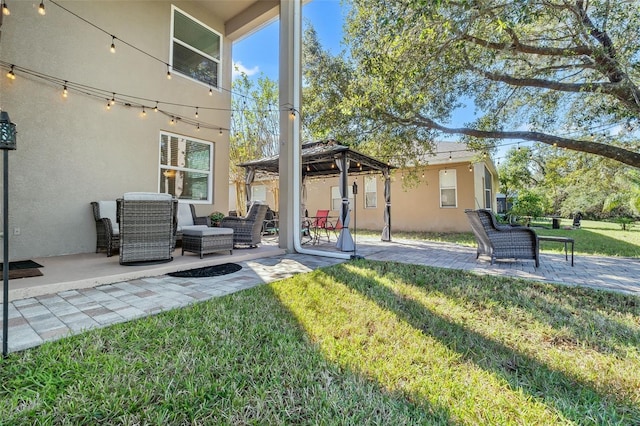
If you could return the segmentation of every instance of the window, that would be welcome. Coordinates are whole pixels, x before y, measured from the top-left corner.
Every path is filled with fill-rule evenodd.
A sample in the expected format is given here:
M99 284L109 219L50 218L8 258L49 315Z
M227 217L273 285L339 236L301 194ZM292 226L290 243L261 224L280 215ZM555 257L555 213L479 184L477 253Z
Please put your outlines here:
M485 167L484 185L485 197L485 203L484 207L487 209L491 209L492 207L492 176L488 169Z
M331 186L331 209L339 211L341 210L342 203L342 199L340 195L340 188L337 186ZM349 199L350 207L353 208L354 199L352 186L348 184L348 195Z
M176 8L172 5L172 18L171 61L171 68L176 72L210 87L220 88L220 79L222 38L220 34Z
M255 201L266 202L266 186L264 185L256 185L251 187L251 200L255 202Z
M207 142L172 134L161 132L160 137L160 161L159 170L160 188L159 193L167 192L180 199L204 203L210 203L211 199L213 180L213 144Z
M364 199L365 203L365 208L377 208L377 181L375 176L364 176L365 195Z
M440 190L440 207L457 207L457 199L456 176L456 170L442 170L439 172Z

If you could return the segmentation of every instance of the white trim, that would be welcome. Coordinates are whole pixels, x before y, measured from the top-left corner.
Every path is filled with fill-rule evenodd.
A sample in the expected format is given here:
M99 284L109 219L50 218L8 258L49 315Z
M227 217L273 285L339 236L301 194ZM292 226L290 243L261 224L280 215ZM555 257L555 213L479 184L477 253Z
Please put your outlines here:
M187 202L194 204L210 204L213 202L214 184L214 158L215 142L205 140L161 130L159 133L158 148L158 159L157 163L158 167L158 192L160 192L162 183L160 176L162 169L208 174L207 175L207 190L206 199L181 199ZM173 138L184 139L190 141L195 142L209 146L209 171L168 165L162 165L162 139L164 135L170 139Z
M219 32L172 4L171 7L170 25L169 56L169 66L171 73L194 82L214 90L218 92L222 91L223 83L222 79L223 75L224 41L223 35ZM176 11L215 34L219 36L219 60L207 54L180 40L174 38L174 23ZM217 86L213 87L212 85L184 74L179 71L174 69L173 62L173 53L174 42L216 63L218 67L217 74Z
M439 207L445 209L458 208L458 203L457 178L457 169L445 169L439 171ZM448 205L443 207L442 192L443 189L453 189L455 197L455 205L451 206ZM443 174L447 174L448 173L452 173L455 179L454 186L442 186L442 178Z

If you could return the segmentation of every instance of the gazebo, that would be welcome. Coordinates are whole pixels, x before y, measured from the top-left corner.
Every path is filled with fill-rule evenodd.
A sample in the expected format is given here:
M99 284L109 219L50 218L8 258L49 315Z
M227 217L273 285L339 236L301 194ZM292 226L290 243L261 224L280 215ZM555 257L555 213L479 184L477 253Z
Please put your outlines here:
M302 190L304 191L306 177L340 176L340 192L342 199L340 217L343 227L340 233L336 247L344 251L352 251L354 247L353 239L348 228L350 219L350 214L348 194L348 179L349 175L376 173L381 173L385 179L384 192L385 203L384 216L384 225L381 237L383 241L391 241L391 234L390 171L394 167L379 160L356 151L332 139L329 140L304 143L301 147L302 167ZM237 165L245 168L245 181L247 201L250 202L250 187L258 172L274 175L279 175L279 155L275 155Z

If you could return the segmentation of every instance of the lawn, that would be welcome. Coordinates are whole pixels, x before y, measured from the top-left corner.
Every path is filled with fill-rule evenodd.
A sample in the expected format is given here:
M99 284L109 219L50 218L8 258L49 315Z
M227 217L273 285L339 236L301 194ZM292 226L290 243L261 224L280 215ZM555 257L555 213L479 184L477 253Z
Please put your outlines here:
M467 272L387 262L357 260L325 268L188 307L85 333L11 355L0 362L0 424L423 424L528 424L640 424L640 298L594 290L475 275Z
M571 237L575 240L575 253L582 255L595 255L629 257L640 257L640 225L637 224L630 229L624 231L618 223L582 220L580 229L562 229L571 228L572 220L568 219L561 219L561 229L551 229L551 222L540 224L543 226L533 226L538 235ZM447 242L470 246L476 246L476 241L472 233L446 233L412 232L394 231L392 228L392 238L405 239L415 239L442 242ZM565 247L561 244L542 241L541 246L541 252L562 252ZM357 229L358 235L365 235L374 237L380 235L380 231L364 230Z

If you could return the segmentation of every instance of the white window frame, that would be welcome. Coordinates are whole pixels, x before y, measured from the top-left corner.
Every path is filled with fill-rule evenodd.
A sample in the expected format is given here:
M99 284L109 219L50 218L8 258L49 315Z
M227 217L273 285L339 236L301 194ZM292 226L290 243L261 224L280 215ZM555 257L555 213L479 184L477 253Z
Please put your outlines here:
M364 209L372 209L377 208L377 180L375 176L364 175ZM368 194L374 194L372 201L372 205L368 203ZM370 187L373 186L373 188ZM373 191L370 190L373 189Z
M458 205L457 198L458 193L457 188L457 174L455 169L447 169L439 171L440 204L440 208L457 208ZM452 189L454 190L455 205L443 205L442 190L450 190ZM454 185L446 184L442 181L451 180L451 176L453 176ZM443 176L447 176L446 178Z
M342 203L342 199L339 194L340 194L340 190L339 186L330 186L331 206L331 210L337 211L341 210ZM349 204L352 209L354 205L354 200L353 189L351 185L348 185L348 192ZM338 197L334 197L335 194ZM338 208L333 208L336 207Z
M179 172L189 172L202 173L207 175L207 181L206 198L200 199L182 198L178 196L179 199L194 204L212 204L214 185L213 179L214 173L214 152L215 144L212 142L164 131L161 131L159 138L158 167L158 174L159 178L158 187L158 192L161 192L162 183L161 179L171 179L163 174L164 171L169 171L175 174ZM168 137L170 144L174 138L176 141L183 140L207 145L209 150L209 170L194 169L180 166L174 166L170 164L162 164L162 141L163 137ZM170 146L167 152L171 153ZM165 182L165 188L169 185ZM169 157L169 163L171 162Z
M485 174L483 178L483 182L484 198L485 209L492 209L493 194L493 176L491 172L485 166ZM490 177L488 184L490 188L487 188L487 177ZM487 200L489 200L489 205L487 205Z
M223 37L221 33L215 30L172 4L171 9L170 42L170 46L169 63L171 70L175 74L219 92L221 92L222 84L222 75L223 41ZM195 23L212 32L219 37L219 60L182 41L174 37L174 24L176 11L178 12L186 17ZM180 70L174 69L174 42L216 63L218 67L216 77L217 77L216 86L214 86L206 82L193 78L193 77L180 72Z

